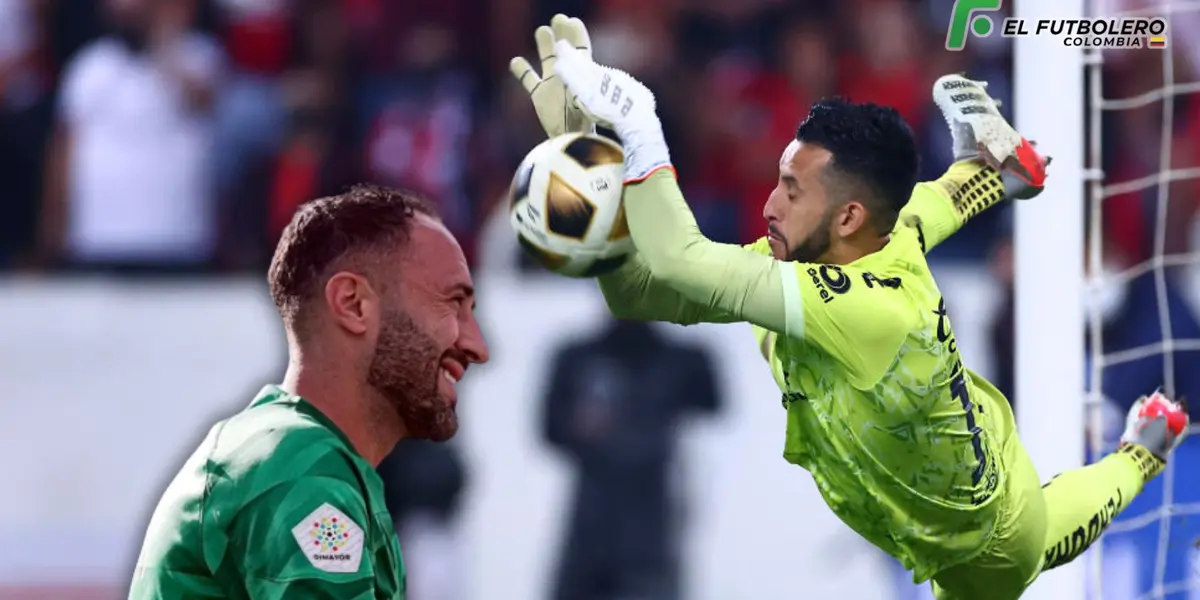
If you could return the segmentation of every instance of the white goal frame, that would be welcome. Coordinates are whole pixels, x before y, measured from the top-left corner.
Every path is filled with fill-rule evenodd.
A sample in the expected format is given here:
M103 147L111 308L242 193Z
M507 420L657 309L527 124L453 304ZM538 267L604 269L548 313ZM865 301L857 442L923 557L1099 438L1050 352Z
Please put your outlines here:
M1052 156L1051 185L1034 201L1016 203L1014 228L1015 316L1015 399L1020 436L1044 482L1057 473L1085 465L1085 398L1081 392L1085 383L1084 298L1085 123L1085 57L1082 48L1065 46L1056 36L1021 36L1014 39L1014 122L1025 137L1039 142L1039 150ZM1077 560L1040 576L1022 600L1083 600L1087 589L1086 560ZM1085 0L1015 0L1014 17L1029 21L1044 18L1079 19L1085 15Z
M1158 185L1153 258L1132 271L1154 273L1163 342L1134 350L1132 354L1163 354L1163 390L1174 396L1174 351L1181 346L1172 336L1164 268L1195 257L1164 256L1164 237L1171 180L1200 178L1200 166L1174 170L1171 158L1175 95L1200 92L1200 83L1176 83L1172 51L1162 51L1163 86L1132 98L1106 99L1103 95L1102 52L1063 45L1061 38L1024 36L1014 38L1015 123L1026 137L1044 140L1039 149L1054 157L1051 184L1036 202L1018 203L1015 210L1016 390L1019 432L1043 480L1057 473L1085 465L1088 447L1097 452L1106 447L1104 438L1102 372L1105 364L1118 358L1102 353L1101 318L1094 307L1085 315L1083 298L1093 282L1085 274L1084 264L1094 277L1102 272L1102 200L1117 193L1141 190ZM1103 111L1129 109L1162 101L1162 137L1158 151L1160 172L1130 181L1106 185L1101 165L1103 147L1101 118ZM1155 573L1152 589L1142 592L1138 599L1159 598L1196 587L1196 580L1166 581L1172 516L1200 514L1200 504L1170 506L1176 473L1173 464L1161 475L1165 505L1139 519L1110 526L1110 533L1157 525L1160 542L1154 557ZM1025 20L1101 17L1163 16L1200 9L1200 0L1160 1L1135 10L1112 11L1112 0L1015 0L1014 16ZM1024 597L1037 600L1068 600L1105 597L1102 587L1102 546L1098 541L1082 558L1041 576ZM1086 338L1090 344L1091 366L1085 367ZM1086 253L1084 234L1085 214L1089 220ZM1085 424L1090 425L1091 437L1085 441ZM1086 380L1088 393L1080 393Z

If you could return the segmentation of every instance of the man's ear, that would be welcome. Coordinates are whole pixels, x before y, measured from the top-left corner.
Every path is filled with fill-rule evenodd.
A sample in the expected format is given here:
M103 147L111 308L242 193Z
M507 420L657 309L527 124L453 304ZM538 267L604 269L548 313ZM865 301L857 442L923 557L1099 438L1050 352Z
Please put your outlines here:
M346 271L340 271L331 276L324 289L324 299L332 322L354 335L363 335L379 317L379 297L366 278L359 274Z
M848 201L840 209L835 223L839 233L845 238L863 229L868 224L870 216L868 211L864 204L858 201Z

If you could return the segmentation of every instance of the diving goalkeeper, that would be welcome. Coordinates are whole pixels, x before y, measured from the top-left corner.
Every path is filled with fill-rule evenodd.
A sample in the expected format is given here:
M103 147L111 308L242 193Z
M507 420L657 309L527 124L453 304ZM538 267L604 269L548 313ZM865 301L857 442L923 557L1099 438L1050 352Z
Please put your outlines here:
M1092 465L1055 477L1045 488L1018 439L1009 402L988 382L963 366L943 299L924 256L974 215L1008 198L1031 198L1042 190L1046 161L1003 119L982 84L957 76L942 77L932 93L953 131L956 162L937 182L916 183L918 157L912 132L893 109L828 99L816 103L781 156L779 180L764 207L768 236L746 247L718 244L702 236L677 184L651 92L629 74L593 63L583 23L559 15L536 34L543 65L541 76L519 58L511 68L528 90L548 134L577 131L598 123L612 128L622 140L626 167L625 212L638 255L599 282L611 311L619 317L677 322L749 322L782 392L787 424L783 457L809 470L827 504L852 529L902 562L918 582L932 579L937 599L1016 599L1040 573L1076 558L1161 469L1187 431L1187 416L1179 405L1156 392L1133 405L1119 451Z

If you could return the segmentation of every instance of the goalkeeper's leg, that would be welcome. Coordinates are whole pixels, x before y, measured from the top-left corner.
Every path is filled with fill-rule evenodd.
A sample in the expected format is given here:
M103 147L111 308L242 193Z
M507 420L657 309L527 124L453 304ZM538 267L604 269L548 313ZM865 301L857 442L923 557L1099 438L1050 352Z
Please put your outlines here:
M949 568L933 576L933 593L936 600L1016 600L1040 571L1047 530L1047 510L1040 480L1032 463L1015 435L1005 441L1002 452L1006 481L1000 510L991 539L982 553L968 562Z
M1137 401L1130 411L1121 445L1116 452L1087 467L1066 472L1052 479L1044 488L1048 519L1046 545L1042 572L1072 561L1098 539L1103 531L1142 489L1145 484L1161 472L1171 451L1181 443L1188 430L1188 417L1184 407L1157 392Z
M1039 489L1037 475L1027 455L1018 443L1006 450L1009 484L1005 510L998 522L995 538L985 553L970 562L947 570L934 577L934 594L940 600L1016 600L1039 573L1069 562L1089 547L1150 479L1160 473L1171 450L1178 446L1186 434L1188 422L1186 410L1158 393L1139 399L1131 410L1120 450L1094 464L1063 473Z

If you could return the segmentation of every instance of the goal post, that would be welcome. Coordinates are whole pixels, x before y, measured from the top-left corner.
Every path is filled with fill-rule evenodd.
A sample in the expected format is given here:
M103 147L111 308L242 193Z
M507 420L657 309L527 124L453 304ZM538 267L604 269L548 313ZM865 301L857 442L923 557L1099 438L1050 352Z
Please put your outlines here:
M1014 122L1025 137L1039 142L1039 149L1053 157L1047 189L1033 202L1016 202L1014 230L1015 274L1015 394L1020 437L1044 481L1054 474L1083 466L1085 459L1085 402L1084 287L1085 135L1084 51L1080 48L1065 46L1058 36L1014 36ZM1041 576L1022 599L1035 600L1083 600L1086 590L1086 561L1078 560ZM1015 0L1013 17L1033 21L1044 18L1077 19L1085 15L1084 0Z

